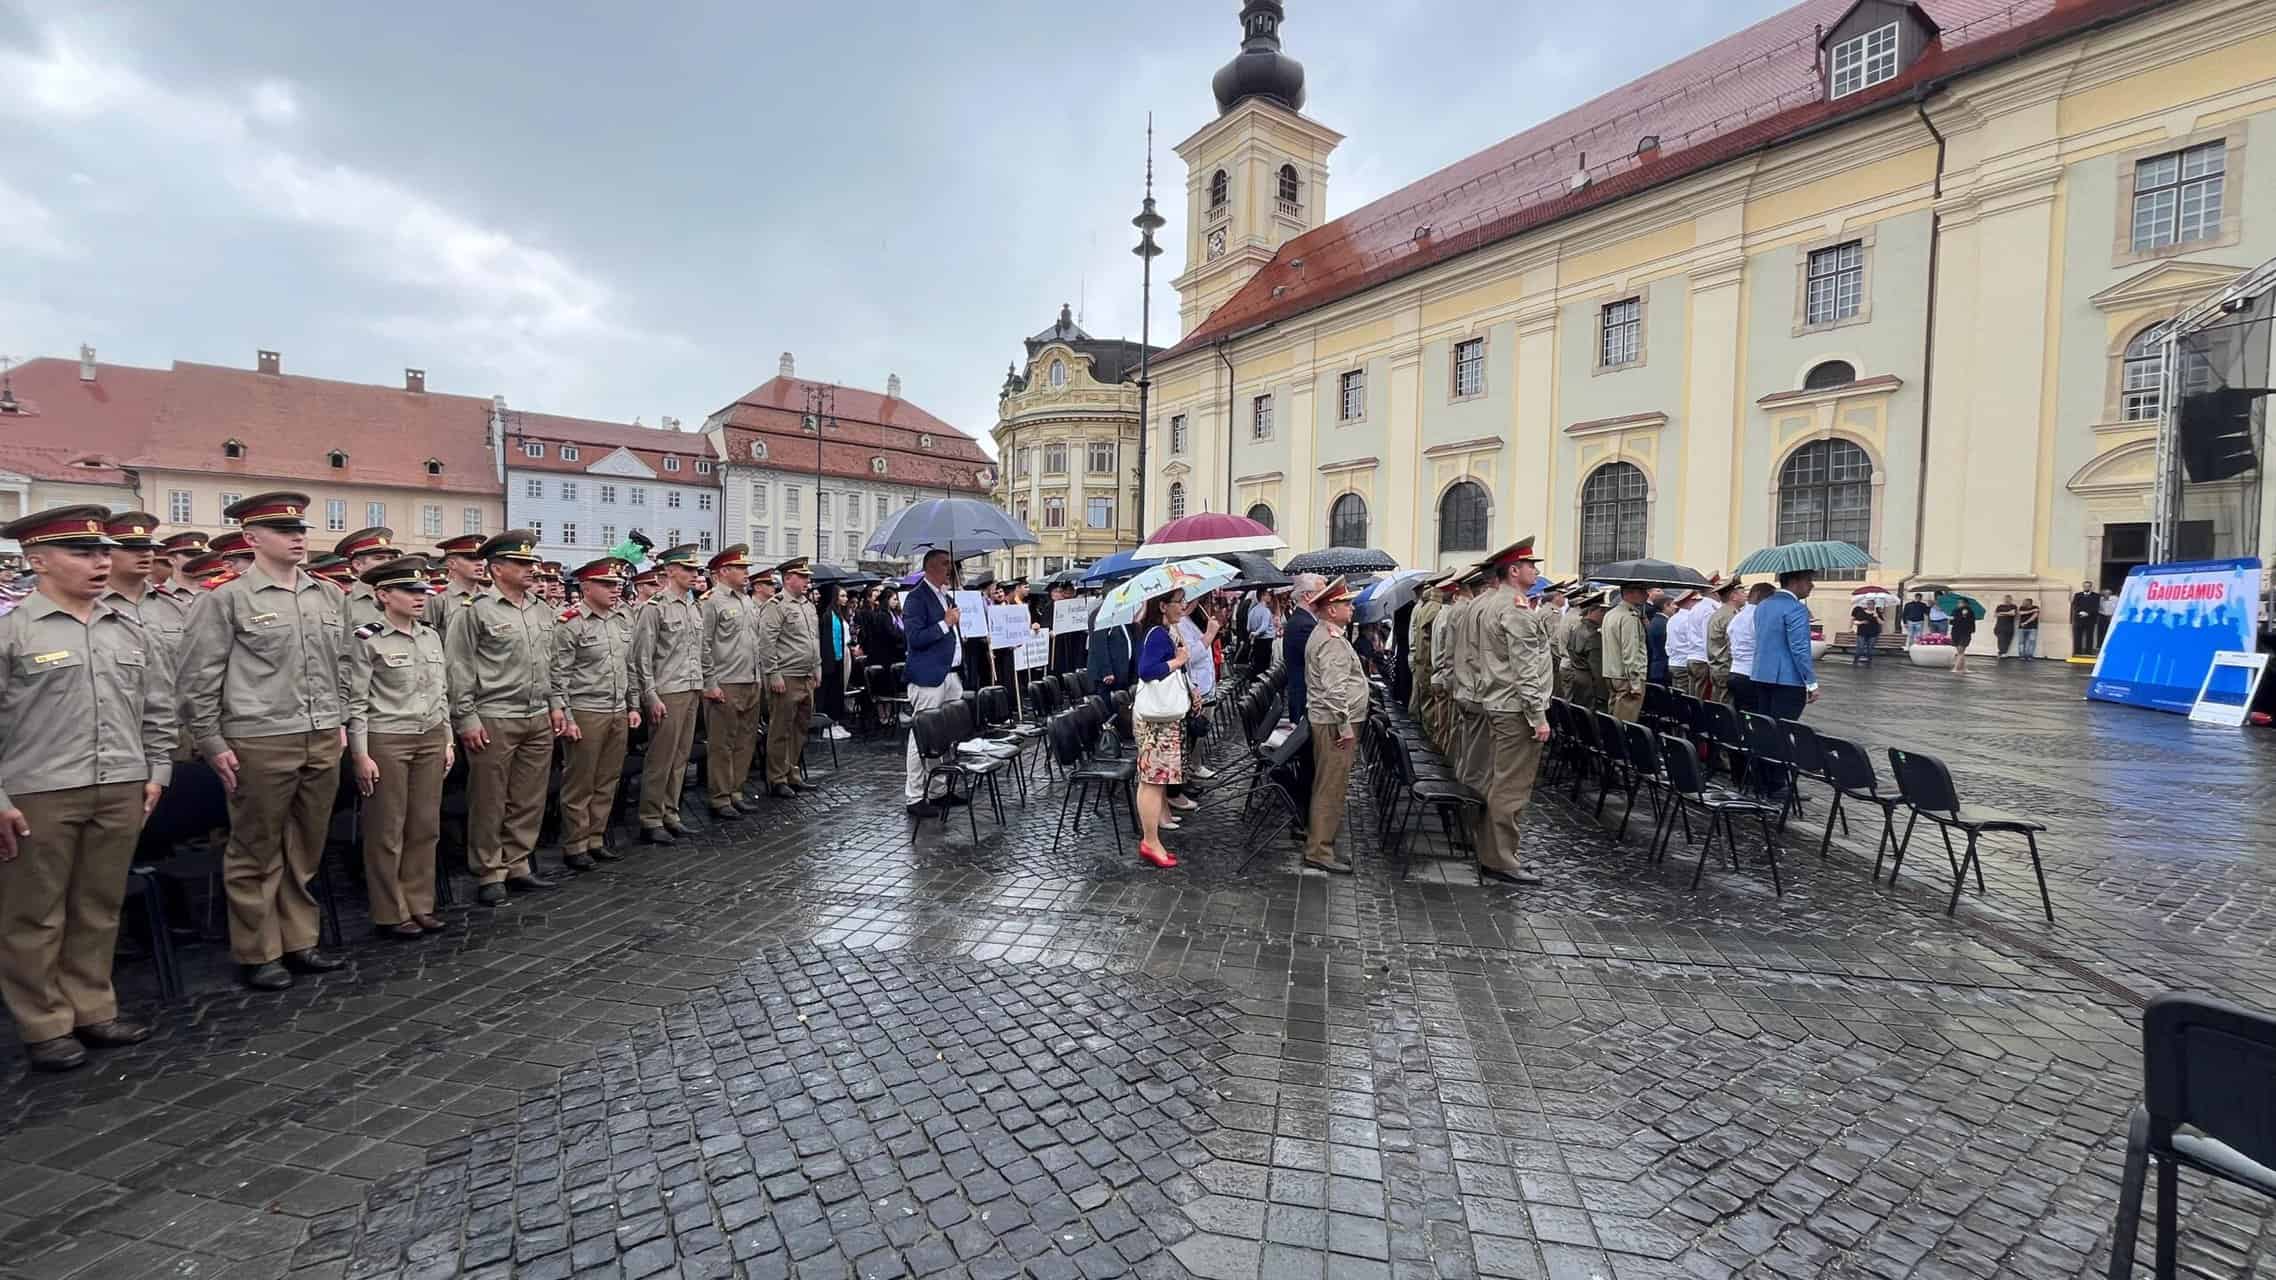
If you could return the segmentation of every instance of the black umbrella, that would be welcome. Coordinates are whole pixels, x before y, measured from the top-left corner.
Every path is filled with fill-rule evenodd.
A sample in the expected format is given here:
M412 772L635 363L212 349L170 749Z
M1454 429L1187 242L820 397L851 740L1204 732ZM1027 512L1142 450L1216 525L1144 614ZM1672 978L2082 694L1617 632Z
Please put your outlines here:
M1218 557L1236 566L1241 575L1232 585L1233 590L1261 589L1288 586L1292 581L1286 574L1275 568L1262 552L1231 552Z
M1072 588L1079 588L1086 573L1086 569L1074 568L1059 571L1049 576L1042 585L1049 587L1057 587L1064 586Z
M1657 587L1666 589L1706 591L1710 585L1706 578L1694 569L1662 560L1638 559L1602 565L1587 574L1590 581L1615 583L1625 586Z
M842 586L851 585L864 581L874 582L879 579L856 569L821 561L812 561L809 567L810 582L816 586L835 583Z
M1390 572L1398 568L1398 562L1389 554L1380 550L1360 548L1332 547L1298 554L1281 567L1282 574L1315 573L1327 576Z

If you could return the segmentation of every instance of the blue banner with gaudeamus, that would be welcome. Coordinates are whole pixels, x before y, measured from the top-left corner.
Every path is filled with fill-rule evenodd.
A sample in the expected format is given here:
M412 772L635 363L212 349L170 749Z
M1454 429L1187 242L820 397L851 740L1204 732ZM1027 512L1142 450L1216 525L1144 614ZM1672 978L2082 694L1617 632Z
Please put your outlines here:
M2136 566L2126 578L2096 665L2087 697L2188 714L2218 651L2253 651L2256 602L2262 567L2255 557Z

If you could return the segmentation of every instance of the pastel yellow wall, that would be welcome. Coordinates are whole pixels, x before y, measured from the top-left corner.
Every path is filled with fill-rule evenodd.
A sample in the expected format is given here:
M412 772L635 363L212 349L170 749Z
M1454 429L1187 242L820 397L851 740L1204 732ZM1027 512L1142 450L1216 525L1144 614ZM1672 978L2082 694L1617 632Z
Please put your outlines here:
M350 532L367 526L366 505L375 502L385 504L386 525L395 531L400 546L430 549L436 536L422 532L422 509L429 504L442 508L442 538L457 536L463 531L463 509L472 508L480 512L481 532L494 533L503 531L503 503L499 494L357 486L332 487L248 476L215 477L209 474L146 470L140 473L142 505L173 529L192 528L214 533L228 527L221 517L224 493L242 496L273 490L290 490L310 494L310 546L328 546L340 533L326 528L327 500L345 502L345 526ZM189 493L192 518L185 524L173 523L170 496L177 491Z

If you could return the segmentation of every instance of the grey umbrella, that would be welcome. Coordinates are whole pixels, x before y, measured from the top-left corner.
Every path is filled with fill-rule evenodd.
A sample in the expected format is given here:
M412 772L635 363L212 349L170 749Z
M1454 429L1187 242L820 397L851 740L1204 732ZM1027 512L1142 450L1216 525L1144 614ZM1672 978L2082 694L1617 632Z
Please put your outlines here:
M1330 576L1364 573L1387 573L1399 568L1396 559L1384 551L1363 548L1332 547L1301 553L1288 561L1280 568L1284 574L1315 573Z
M1679 590L1706 590L1710 585L1706 578L1694 569L1662 560L1638 559L1602 565L1590 571L1587 576L1591 581L1613 583L1628 586L1656 587Z
M937 548L957 554L998 550L1037 543L1037 538L1025 523L989 503L967 498L933 499L907 506L887 519L873 534L863 550L868 555L896 557L915 557Z
M1219 557L1239 569L1242 575L1232 585L1235 590L1279 587L1289 585L1291 580L1286 574L1274 568L1266 555L1258 552L1230 552Z

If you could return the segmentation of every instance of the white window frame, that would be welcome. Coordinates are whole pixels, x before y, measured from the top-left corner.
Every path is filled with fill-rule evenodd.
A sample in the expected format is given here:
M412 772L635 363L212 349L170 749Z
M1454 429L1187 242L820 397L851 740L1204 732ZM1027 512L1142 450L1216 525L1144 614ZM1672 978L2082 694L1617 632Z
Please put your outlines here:
M1829 97L1836 99L1861 91L1892 79L1897 75L1900 39L1898 22L1893 21L1834 45L1829 64Z
M603 522L600 526L600 540L599 545L605 549L615 547L619 540L617 534L617 526Z
M698 495L698 511L710 511L714 509L713 495L707 492Z
M1642 363L1644 347L1643 328L1643 302L1640 294L1603 303L1598 310L1599 326L1597 349L1597 368L1603 370L1628 368Z
M1345 423L1364 421L1366 416L1367 377L1365 366L1342 371L1338 375L1338 422Z
M545 457L545 447L541 442L531 441L525 441L522 447L524 456L533 459L541 459Z
M386 503L382 502L366 502L366 527L388 527L389 521L386 511Z
M696 459L695 470L696 475L711 475L714 468L711 459Z
M1865 308L1866 250L1862 240L1852 240L1810 251L1805 256L1805 285L1803 323L1808 328L1825 327L1862 316Z
M462 507L462 535L478 535L484 532L485 521L481 507Z
M1451 349L1451 397L1458 400L1479 397L1486 393L1486 338L1481 335L1455 341Z
M1064 476L1067 472L1066 445L1062 442L1047 442L1043 447L1043 474L1047 476Z
M542 499L544 495L543 482L541 478L525 478L525 499Z
M440 537L443 529L442 507L437 504L423 504L421 510L421 535L430 538Z
M564 546L578 546L578 526L576 521L564 521L561 527L561 541Z
M572 481L562 481L560 485L560 498L565 501L575 501L578 496L578 485Z
M682 494L678 489L666 490L666 509L680 509L683 505Z
M766 517L768 513L768 485L763 481L753 483L750 491L752 516L756 518Z
M2136 160L2128 240L2133 253L2147 253L2220 239L2224 231L2223 212L2229 169L2229 149L2225 137Z
M604 505L616 505L618 498L617 485L606 483L598 485L598 494L599 502Z
M1085 518L1085 527L1094 530L1111 530L1114 526L1113 498L1109 495L1093 494L1086 497Z
M325 503L325 529L330 532L345 532L347 528L346 518L347 504L345 499L327 499ZM235 500L228 495L224 495L226 503Z
M681 460L678 456L668 455L664 459L664 470L671 472L677 472L681 470Z
M193 495L190 490L168 490L168 506L169 524L190 524L194 518Z
M578 446L565 444L559 447L560 458L564 461L574 462L581 460L581 451Z
M1252 396L1252 441L1266 441L1272 439L1274 432L1274 398L1271 392Z
M645 488L640 486L628 486L628 506L643 507L647 506L647 492Z

